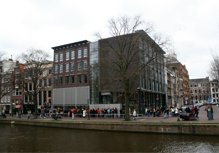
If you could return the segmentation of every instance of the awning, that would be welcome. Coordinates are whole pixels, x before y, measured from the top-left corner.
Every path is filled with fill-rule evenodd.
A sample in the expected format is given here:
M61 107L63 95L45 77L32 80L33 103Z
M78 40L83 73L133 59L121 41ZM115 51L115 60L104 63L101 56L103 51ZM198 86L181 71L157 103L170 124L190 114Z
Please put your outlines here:
M16 105L15 108L19 108L18 109L22 107L22 105Z

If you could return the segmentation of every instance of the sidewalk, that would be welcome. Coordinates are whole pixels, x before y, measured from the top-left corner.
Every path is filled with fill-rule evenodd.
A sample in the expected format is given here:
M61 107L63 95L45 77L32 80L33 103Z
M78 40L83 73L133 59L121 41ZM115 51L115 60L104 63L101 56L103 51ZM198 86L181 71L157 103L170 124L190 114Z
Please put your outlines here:
M204 111L205 107L201 107L199 113L199 120L195 121L176 121L179 119L176 117L171 117L171 116L167 118L159 117L149 117L145 116L141 117L137 117L136 120L132 120L132 118L131 116L131 121L128 121L129 122L143 122L141 123L148 122L155 122L170 123L189 122L201 124L201 123L205 124L212 123L218 123L219 125L219 109L215 106L213 107L214 113L214 120L212 120L208 121L207 116L207 114L205 110ZM70 117L61 117L63 118L56 120L58 121L77 122L128 122L126 121L124 121L124 118L106 118L90 117L90 119L87 118L89 117L84 118L80 117L76 117L73 119ZM27 115L22 115L21 119L15 116L11 117L9 116L8 115L6 119L3 120L28 120L27 117ZM42 118L38 117L37 119L33 119L33 115L32 117L30 120L32 120L51 121L55 119L51 118Z

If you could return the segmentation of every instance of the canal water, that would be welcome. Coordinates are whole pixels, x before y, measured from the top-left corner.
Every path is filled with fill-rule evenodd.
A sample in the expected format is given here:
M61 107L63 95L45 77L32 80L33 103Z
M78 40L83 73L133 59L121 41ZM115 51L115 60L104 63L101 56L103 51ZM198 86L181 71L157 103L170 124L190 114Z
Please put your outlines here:
M79 130L56 128L39 127L31 126L5 125L0 124L0 152L148 152L171 153L219 153L219 137L215 136L200 136L178 135L157 134L135 133L115 132L95 131Z

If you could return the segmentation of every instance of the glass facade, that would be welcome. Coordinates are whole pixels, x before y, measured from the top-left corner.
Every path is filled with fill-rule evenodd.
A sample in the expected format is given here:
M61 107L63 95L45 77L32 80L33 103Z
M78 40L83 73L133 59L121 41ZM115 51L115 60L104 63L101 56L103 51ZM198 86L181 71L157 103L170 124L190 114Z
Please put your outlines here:
M99 75L98 64L99 63L98 58L99 55L98 50L98 42L93 42L91 43L90 44L90 58L91 74L91 85L90 89L91 88L90 92L91 96L91 104L98 103L99 101L99 95L98 84L98 80L97 80Z

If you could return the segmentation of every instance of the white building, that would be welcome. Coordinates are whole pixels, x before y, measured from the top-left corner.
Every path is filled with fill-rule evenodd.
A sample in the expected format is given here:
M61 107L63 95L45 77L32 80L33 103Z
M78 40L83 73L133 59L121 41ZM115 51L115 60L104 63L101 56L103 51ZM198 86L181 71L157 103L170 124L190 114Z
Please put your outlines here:
M219 89L218 91L219 85L219 81L217 80L214 80L210 81L210 86L211 98L211 102L214 103L219 103Z

